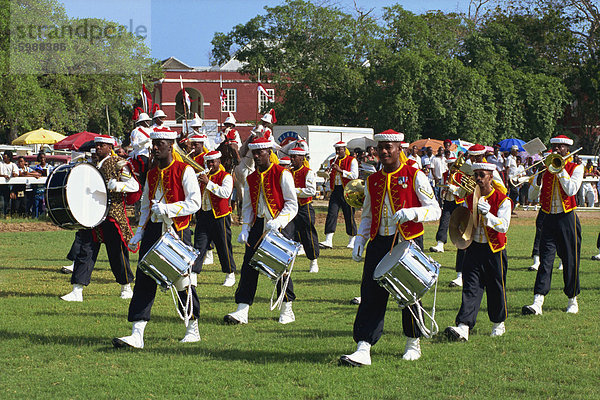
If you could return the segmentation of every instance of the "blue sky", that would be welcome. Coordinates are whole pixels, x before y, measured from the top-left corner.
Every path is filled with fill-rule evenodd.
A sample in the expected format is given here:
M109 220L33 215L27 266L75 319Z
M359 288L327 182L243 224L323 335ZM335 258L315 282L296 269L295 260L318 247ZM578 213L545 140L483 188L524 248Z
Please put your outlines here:
M235 25L244 23L256 15L265 13L264 7L282 4L284 0L123 0L58 0L63 3L69 17L93 17L115 21L128 27L133 31L147 32L147 43L151 49L153 57L161 60L173 56L191 66L208 66L212 39L215 32L229 32ZM354 9L354 2L360 9L367 10L374 8L375 16L381 16L382 7L398 3L406 9L416 13L421 13L431 10L441 10L447 12L462 11L467 12L469 0L400 0L396 1L370 0L333 0L329 2L349 12Z

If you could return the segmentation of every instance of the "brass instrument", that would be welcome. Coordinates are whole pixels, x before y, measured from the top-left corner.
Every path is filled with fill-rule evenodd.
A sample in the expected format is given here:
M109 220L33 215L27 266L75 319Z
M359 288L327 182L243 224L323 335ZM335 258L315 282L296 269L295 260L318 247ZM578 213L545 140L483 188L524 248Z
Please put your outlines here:
M177 143L178 142L174 142L173 146L173 150L182 158L183 162L184 162L189 165L198 173L202 174L206 174L206 169L202 166L186 153Z
M475 190L476 184L474 178L461 170L465 164L465 157L461 154L450 168L449 175L449 184L460 187L465 191L467 195L471 193ZM459 181L456 176L460 172L462 173Z
M557 153L550 153L541 160L525 169L521 174L509 178L510 183L515 187L518 187L523 184L536 177L547 170L552 174L560 173L564 168L566 164L566 160L583 149L583 147L581 147L576 150L564 156ZM524 176L527 171L540 163L544 163L545 167L531 176Z
M363 206L365 196L364 191L365 180L361 179L354 179L347 183L344 189L344 199L351 207L359 209Z

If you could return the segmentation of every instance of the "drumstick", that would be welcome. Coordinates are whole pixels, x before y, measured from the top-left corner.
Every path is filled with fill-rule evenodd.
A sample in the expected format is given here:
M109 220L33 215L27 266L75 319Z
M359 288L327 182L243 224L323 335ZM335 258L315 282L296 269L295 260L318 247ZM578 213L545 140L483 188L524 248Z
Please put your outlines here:
M395 244L399 230L400 230L400 225L399 221L396 225L396 232L395 232L393 241L390 249L389 254L391 254ZM403 201L402 208L404 208L405 202L406 201Z

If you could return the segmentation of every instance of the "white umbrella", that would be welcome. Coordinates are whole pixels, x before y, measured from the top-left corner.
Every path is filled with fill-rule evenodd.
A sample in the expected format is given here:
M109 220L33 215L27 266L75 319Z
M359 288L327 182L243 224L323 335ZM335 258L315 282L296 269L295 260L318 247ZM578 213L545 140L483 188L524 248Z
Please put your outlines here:
M358 137L360 138L355 138L350 140L347 144L347 148L352 150L356 148L362 148L360 149L365 150L370 146L377 147L377 142L374 140L370 138L366 137Z

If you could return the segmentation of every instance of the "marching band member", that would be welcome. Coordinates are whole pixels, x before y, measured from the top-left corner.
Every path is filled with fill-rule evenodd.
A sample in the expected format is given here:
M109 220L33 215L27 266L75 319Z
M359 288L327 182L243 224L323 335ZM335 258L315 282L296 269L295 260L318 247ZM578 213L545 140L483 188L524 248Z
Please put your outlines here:
M284 156L279 159L279 165L284 167L286 168L290 168L291 162L291 161L290 157Z
M173 159L173 145L178 133L163 127L151 133L153 157L157 160L157 165L149 171L142 196L140 222L147 221L146 225L138 226L135 235L129 242L130 248L135 248L140 244L139 258L142 259L150 249L166 230L173 229L178 237L186 244L191 245L191 234L189 227L191 216L200 208L201 202L200 188L193 169L186 164ZM133 290L133 297L129 306L128 321L133 322L132 335L119 338L115 338L111 341L115 347L125 347L144 348L143 336L145 327L150 318L157 287L156 281L138 268L136 272L136 283ZM197 276L192 272L191 277L192 305L193 303L192 318L187 325L185 337L180 342L196 342L201 339L198 330L199 302L195 288L197 284ZM185 304L188 289L178 291L180 300Z
M361 221L352 256L355 261L360 262L366 244L367 249L364 263L361 287L361 301L355 318L353 336L358 346L356 352L340 357L340 363L352 366L371 365L370 350L371 346L377 343L383 332L384 320L389 293L373 279L373 274L379 262L395 243L397 228L401 236L401 240L413 240L422 250L423 246L423 222L434 221L440 217L441 212L432 188L423 172L400 161L401 148L399 142L403 140L404 134L389 129L373 136L378 143L378 152L383 168L368 177L365 186L365 196ZM421 332L408 308L403 308L402 312L403 330L408 339L403 357L406 360L415 360L421 357L420 340Z
M233 189L233 177L225 171L220 162L221 153L217 151L211 151L204 156L204 161L207 165L208 174L200 174L198 178L202 195L202 206L196 214L196 227L194 237L194 247L200 251L199 255L194 266L194 272L199 273L211 242L215 244L221 265L222 270L226 275L223 286L230 287L235 284L235 276L236 266L233 256L231 242L231 212L230 199Z
M190 142L193 151L191 155L194 161L198 163L200 166L204 167L205 163L204 156L208 153L204 145L207 139L207 135L203 133L195 133L188 137L188 141Z
M101 135L94 138L95 148L99 161L97 165L107 184L109 204L108 216L97 228L79 230L80 247L75 258L71 280L73 291L61 297L61 300L79 302L83 301L82 291L84 286L89 285L91 276L102 241L105 245L111 269L116 280L121 286L121 299L131 299L132 293L130 284L134 277L129 264L129 250L127 244L132 235L125 209L125 193L136 192L140 189L139 184L133 176L128 162L122 163L112 151L116 142L113 137L106 135Z
M333 236L336 229L339 210L341 208L344 216L346 231L349 237L349 242L346 248L354 248L355 237L357 230L354 216L355 210L345 200L343 195L346 184L350 181L358 178L358 161L353 157L346 154L346 150L347 144L343 141L338 141L334 146L336 153L336 157L329 162L331 171L329 179L331 192L328 206L328 210L325 225L325 241L318 243L321 247L330 249L333 248Z
M292 174L286 169L270 161L272 146L271 141L265 138L256 138L249 146L257 169L249 175L244 185L243 216L243 227L238 239L239 243L245 244L245 251L239 283L235 295L235 300L238 305L237 310L223 317L227 324L247 324L249 307L253 302L256 291L259 272L251 267L249 263L256 250L257 245L264 231L278 230L287 226L297 214L298 206ZM292 281L290 277L278 323L285 324L295 321L295 317L292 309L292 303L295 298ZM282 287L278 285L278 296Z
M468 148L468 155L469 159L464 163L471 167L473 163L477 163L486 162L484 158L486 151L485 146L478 144L476 144ZM493 173L493 179L492 184L495 189L498 190L504 194L507 194L508 191L500 175L496 169ZM462 195L465 193L459 193L459 196L466 197Z
M138 114L135 124L137 124L130 134L130 142L133 149L129 157L130 158L139 179L140 185L144 185L149 164L149 159L151 143L150 134L151 131L150 124L152 120L145 112L138 113L142 108L137 108L135 113Z
M504 322L507 316L506 293L505 289L507 268L506 241L506 236L510 223L512 205L510 199L504 194L493 188L492 182L493 171L497 170L494 163L474 163L473 168L475 180L480 189L481 196L475 205L473 194L469 194L466 199L466 204L476 222L473 234L473 241L466 250L465 259L469 261L464 263L462 279L463 283L461 307L456 318L456 326L449 327L444 331L450 339L464 341L468 341L469 331L474 327L485 288L487 295L488 315L493 324L491 336L502 336L505 331Z
M298 203L298 212L296 216L285 228L283 232L286 237L293 239L296 233L299 237L307 257L310 261L309 273L317 273L319 270L317 259L319 256L318 235L315 226L315 213L312 204L313 197L316 193L316 176L314 172L304 164L307 152L303 148L297 147L289 150L292 166L291 172L293 176Z
M165 128L164 123L166 119L167 115L160 109L158 104L154 104L153 111L153 118L152 116L153 125L150 127L154 130L158 129L159 128Z
M223 124L224 126L224 130L220 132L219 136L215 139L215 143L217 147L222 143L227 141L235 143L237 146L237 150L241 149L242 143L239 133L235 128L237 122L233 114L230 112L228 117L225 120Z
M578 313L577 295L580 291L579 276L579 269L581 245L581 226L577 215L574 211L576 207L576 195L582 183L583 177L583 166L574 163L568 157L562 170L555 174L548 170L538 175L531 185L533 193L541 191L540 197L541 211L546 214L543 218L540 239L540 264L537 274L534 289L534 301L532 305L527 305L522 308L523 315L541 315L545 295L549 292L554 258L557 253L562 262L564 287L563 291L568 298L567 313ZM573 143L572 139L562 135L550 139L552 152L558 154L564 158L568 156L569 148Z

